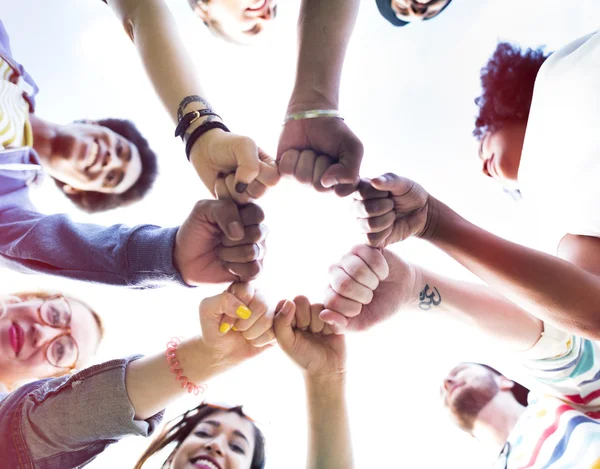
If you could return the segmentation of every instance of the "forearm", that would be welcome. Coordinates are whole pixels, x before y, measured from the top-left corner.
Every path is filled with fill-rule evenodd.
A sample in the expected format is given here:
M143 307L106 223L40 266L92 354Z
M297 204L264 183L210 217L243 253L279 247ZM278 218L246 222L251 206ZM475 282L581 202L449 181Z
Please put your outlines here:
M487 335L511 350L519 352L529 350L539 339L543 330L543 322L525 311L488 286L451 279L417 267L417 280L413 294L415 308L422 313L431 314L441 314L450 317Z
M308 447L307 469L352 469L354 465L345 392L345 375L339 375L333 378L329 377L305 377L308 409L308 426L309 430Z
M358 12L360 0L303 0L298 21L298 46L299 46L295 86L288 108L288 112L295 112L312 108L324 108L337 109L339 100L339 87L346 49L352 33Z
M176 21L164 0L107 0L109 4L125 28L127 33L135 44L148 75L160 99L174 121L178 123L178 111L180 104L185 97L195 95L205 99L195 67L178 32ZM208 107L207 101L197 100L181 110L184 112Z
M441 203L436 201L437 206L435 219L429 241L448 254L480 278L526 311L535 316L577 334L595 338L600 337L600 316L597 298L600 294L600 278L556 257L507 241L484 230L470 223Z
M138 288L151 288L170 283L184 284L172 261L176 229L167 229L149 225L144 225L133 228L121 224L108 227L74 222L64 214L42 215L31 208L13 207L2 210L0 220L0 258L12 268L25 272L35 272L61 276L79 280Z
M128 396L135 411L135 418L142 420L156 413L188 392L182 385L182 381L177 381L176 376L171 370L163 350L163 352L131 362L127 368L125 381ZM203 384L210 378L227 370L231 365L217 359L209 352L201 338L195 338L180 343L176 350L176 359L179 363L178 368L182 369L189 382L199 385Z

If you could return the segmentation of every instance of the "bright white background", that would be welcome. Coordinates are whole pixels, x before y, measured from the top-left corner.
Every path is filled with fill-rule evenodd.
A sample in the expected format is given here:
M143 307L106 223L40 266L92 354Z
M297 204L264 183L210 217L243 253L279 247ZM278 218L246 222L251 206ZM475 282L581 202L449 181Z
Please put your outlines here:
M379 16L373 0L364 0L346 61L341 94L341 109L348 123L366 145L361 174L371 177L390 170L416 179L434 194L474 222L512 240L553 252L553 241L543 223L480 174L472 128L481 67L494 48L498 38L515 40L526 46L548 45L550 51L598 27L600 4L593 0L566 2L559 0L456 0L437 20L399 30L390 26ZM151 195L133 207L91 217L76 211L48 180L33 196L41 211L69 213L77 220L102 224L120 223L174 226L182 222L196 200L209 196L186 160L181 143L172 137L173 125L152 92L133 47L108 7L98 0L18 1L1 0L0 16L11 37L15 58L25 65L40 86L37 114L62 124L77 118L126 117L136 122L160 157L160 176ZM405 312L365 334L349 336L349 368L348 397L357 467L458 467L466 469L485 468L491 459L475 441L449 425L438 403L439 384L445 373L459 360L487 360L512 376L520 377L512 359L469 330L427 312ZM252 136L267 151L274 152L292 82L295 62L295 19L300 2L282 0L276 27L258 46L238 48L213 39L189 10L186 0L171 0L171 5L211 103L235 132ZM326 283L327 267L361 239L349 211L349 201L313 192L285 180L262 200L271 234L264 273L257 283L275 304L281 298L304 294L319 302ZM203 297L218 293L223 287L189 289L170 287L152 291L134 291L3 271L0 275L1 292L47 288L70 292L90 303L105 317L108 333L96 361L138 353L161 352L170 336L198 333L197 306ZM303 469L306 443L304 390L301 375L276 348L208 384L207 400L244 405L248 413L262 424L268 447L268 468ZM410 241L393 248L403 256L439 272L467 279L472 277L458 265L423 242ZM149 441L131 438L109 448L89 468L130 468ZM188 397L168 410L171 417L197 403Z

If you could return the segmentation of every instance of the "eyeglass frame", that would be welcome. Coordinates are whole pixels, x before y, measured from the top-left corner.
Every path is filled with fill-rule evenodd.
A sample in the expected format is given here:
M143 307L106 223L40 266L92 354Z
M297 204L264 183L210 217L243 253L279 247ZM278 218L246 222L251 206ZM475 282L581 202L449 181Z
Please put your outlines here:
M56 294L44 299L41 304L37 309L38 316L41 322L51 328L64 330L67 331L53 338L46 346L45 354L46 360L50 365L56 368L68 370L70 372L74 370L79 359L79 347L76 340L73 337L71 333L72 331L70 326L72 317L72 309L70 304L63 294ZM52 364L48 357L48 351L54 342L62 337L69 335L75 345L76 353L76 358L72 365L65 367ZM62 299L67 305L69 312L69 317L67 326L64 327L51 325L43 318L41 310L45 303L57 299Z

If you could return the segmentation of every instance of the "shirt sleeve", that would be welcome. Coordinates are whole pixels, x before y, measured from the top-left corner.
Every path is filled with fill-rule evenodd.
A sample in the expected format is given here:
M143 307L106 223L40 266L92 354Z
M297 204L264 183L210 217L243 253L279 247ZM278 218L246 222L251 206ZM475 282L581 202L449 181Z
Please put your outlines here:
M574 404L585 407L597 407L600 403L600 347L596 342L573 335L558 329L548 324L544 324L544 332L533 348L523 354L523 364L529 375L533 377L552 393Z
M146 420L135 420L135 412L128 397L125 384L125 371L128 364L141 356L135 356L130 358L115 360L91 367L73 375L37 381L26 385L7 395L0 402L0 431L4 442L0 447L0 460L15 468L79 467L94 458L108 446L126 436L133 435L150 436L164 416L162 411Z
M73 222L66 214L42 215L29 204L22 203L0 210L0 259L10 267L25 273L41 273L61 276L84 281L137 288L153 288L172 283L186 285L173 264L173 252L177 228L163 228L151 225L141 225L132 228L124 225L103 226Z

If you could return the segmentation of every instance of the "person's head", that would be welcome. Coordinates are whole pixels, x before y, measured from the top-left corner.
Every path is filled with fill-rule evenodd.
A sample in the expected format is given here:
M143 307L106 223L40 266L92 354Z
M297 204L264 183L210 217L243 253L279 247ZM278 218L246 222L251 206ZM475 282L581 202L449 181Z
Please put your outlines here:
M83 367L96 352L104 333L102 321L96 312L83 302L70 296L43 292L14 293L0 298L0 381L9 387L21 381L64 375L74 369Z
M128 205L141 199L149 190L153 184L157 174L157 161L155 153L150 149L148 143L133 124L129 121L117 119L105 119L95 122L89 121L79 122L57 127L51 142L51 154L42 156L44 168L64 194L82 210L93 213Z
M376 0L378 9L383 17L394 26L405 26L413 22L418 22L431 19L439 15L442 11L448 7L452 0Z
M275 19L277 12L277 0L188 0L191 7L214 35L233 43L242 44L248 44L269 26L270 22Z
M527 397L529 390L521 385L508 379L491 367L476 363L463 362L453 368L443 381L440 391L443 406L448 412L453 423L466 432L471 433L481 411L502 392L505 398L513 399L523 406L527 406ZM498 412L503 411L499 407Z
M480 143L479 157L482 163L482 170L485 175L499 182L505 187L512 187L516 186L526 128L533 96L535 80L542 65L548 56L542 48L523 50L515 45L503 42L499 44L489 61L481 70L481 78L482 94L475 101L478 111L473 134Z
M256 425L243 412L241 407L226 408L203 403L197 407L168 423L163 431L153 442L137 462L135 469L141 469L149 458L171 444L175 445L162 467L166 469L191 469L199 467L203 469L265 469L265 448L264 437Z

